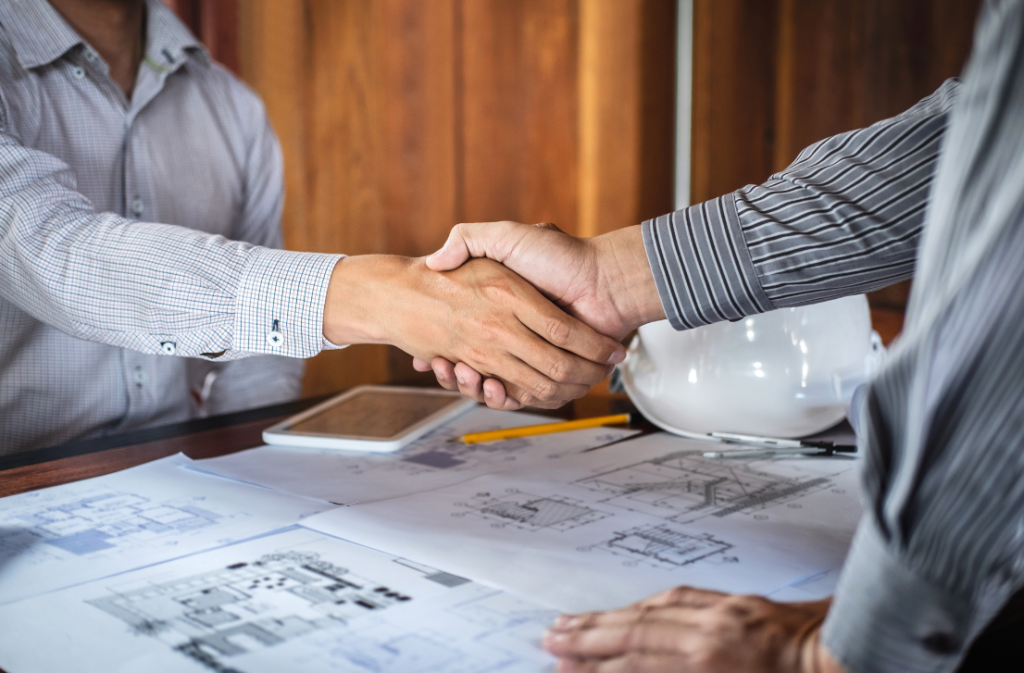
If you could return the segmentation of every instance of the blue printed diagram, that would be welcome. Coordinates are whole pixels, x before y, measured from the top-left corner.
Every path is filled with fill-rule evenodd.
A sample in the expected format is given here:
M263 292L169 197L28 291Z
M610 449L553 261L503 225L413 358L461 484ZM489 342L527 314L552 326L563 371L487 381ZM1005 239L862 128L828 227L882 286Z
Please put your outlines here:
M617 533L611 539L596 547L628 558L627 565L647 564L658 567L675 568L686 566L701 561L715 559L721 562L737 562L736 557L723 555L734 546L718 539L710 534L685 531L666 523L638 527Z
M40 542L79 556L85 556L120 547L137 546L160 542L162 538L204 528L218 522L222 516L203 508L205 498L200 496L169 502L154 502L142 495L99 488L87 494L51 502L28 499L13 511L5 512L4 523L17 525L16 531L0 537L0 554L16 552L18 547Z
M251 560L242 560L216 569L128 588L108 589L108 594L85 602L124 622L136 636L160 639L166 646L213 671L224 673L235 671L231 658L267 649L316 631L346 624L355 619L413 600L412 595L355 573L322 557L319 553L290 550L270 553ZM425 579L446 587L458 586L469 581L440 571L416 569L396 559L392 561L423 573Z
M556 616L557 612L504 593L476 585L460 587L462 599L444 607L435 602L420 607L429 609L412 612L391 611L354 624L351 628L326 631L305 642L306 648L292 650L299 655L286 668L281 660L275 662L280 670L299 670L300 666L312 670L338 670L374 673L396 672L407 673L479 673L483 671L510 673L551 670L553 659L538 647L540 636ZM263 673L268 667L256 669Z
M556 495L548 496L538 496L521 492L517 489L511 488L499 494L477 493L470 503L455 503L456 507L466 508L465 511L453 513L453 517L461 517L468 514L490 520L492 527L500 528L509 525L528 531L537 531L545 529L564 531L589 524L612 515L592 508L580 501Z
M658 458L612 470L577 481L577 485L600 494L600 503L646 513L680 523L689 523L708 516L720 518L736 514L751 514L769 507L796 500L814 492L834 486L833 476L802 470L799 461L775 462L768 460L726 459L707 459L694 452L677 452ZM839 471L850 468L846 465Z

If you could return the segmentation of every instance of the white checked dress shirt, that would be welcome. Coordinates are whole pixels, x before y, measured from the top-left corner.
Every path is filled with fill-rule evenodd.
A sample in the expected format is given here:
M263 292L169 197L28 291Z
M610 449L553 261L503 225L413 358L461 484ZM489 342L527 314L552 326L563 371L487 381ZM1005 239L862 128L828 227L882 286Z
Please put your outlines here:
M130 102L108 75L107 65L45 0L0 0L0 454L183 420L200 413L217 413L294 398L298 393L303 358L316 354L322 347L322 314L327 282L338 257L281 251L282 158L258 96L214 62L172 12L157 0L148 0L145 55ZM189 392L213 381L201 410Z

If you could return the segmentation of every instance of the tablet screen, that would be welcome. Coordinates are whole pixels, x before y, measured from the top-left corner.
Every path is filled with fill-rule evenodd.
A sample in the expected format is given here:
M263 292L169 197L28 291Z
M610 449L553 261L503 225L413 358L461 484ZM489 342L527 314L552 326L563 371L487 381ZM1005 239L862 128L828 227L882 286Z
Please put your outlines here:
M407 428L448 406L459 401L451 396L368 390L352 396L310 417L289 425L287 430L295 432L379 438L390 438L400 434Z

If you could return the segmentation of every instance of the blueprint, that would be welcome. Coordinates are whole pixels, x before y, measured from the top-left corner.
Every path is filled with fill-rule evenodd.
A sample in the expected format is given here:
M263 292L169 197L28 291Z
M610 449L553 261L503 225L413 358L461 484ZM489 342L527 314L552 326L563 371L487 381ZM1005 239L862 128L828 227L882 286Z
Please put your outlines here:
M498 671L505 673L537 673L554 670L554 658L544 652L540 645L542 633L554 622L557 612L503 592L469 582L441 595L371 616L361 621L317 632L261 654L238 657L237 666L248 673L277 673L281 671L373 673L389 672L414 673L480 673Z
M233 542L298 522L301 518L329 507L322 502L273 492L181 468L192 461L180 454L110 475L4 498L0 514L0 604Z
M413 496L330 511L305 520L301 525L442 567L565 611L613 608L681 583L733 592L765 594L781 591L806 598L830 593L859 519L858 462L849 458L763 457L705 458L706 444L658 433L553 462L543 471L513 470Z
M289 493L322 499L333 503L347 505L399 497L447 486L509 468L545 467L552 462L635 435L638 431L612 427L605 427L468 445L450 440L471 432L553 422L549 417L477 408L393 454L372 454L333 450L268 446L193 463L195 469Z
M301 528L293 527L252 540L43 595L0 607L0 631L6 639L0 655L0 667L21 673L56 670L95 671L198 671L228 673L293 670L400 671L407 673L429 671L470 672L528 662L537 671L547 659L536 645L554 614L538 606L474 584L461 577ZM61 647L47 647L53 640L51 634L60 634Z

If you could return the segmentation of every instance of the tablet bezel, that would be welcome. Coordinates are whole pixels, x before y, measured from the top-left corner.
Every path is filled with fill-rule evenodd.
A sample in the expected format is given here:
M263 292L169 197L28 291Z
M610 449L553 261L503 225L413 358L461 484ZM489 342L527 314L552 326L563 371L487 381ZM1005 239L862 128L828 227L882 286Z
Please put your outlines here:
M351 389L272 426L263 432L263 441L269 445L308 448L321 448L373 452L392 452L397 450L446 422L477 406L475 402L457 392L426 388L376 385L363 385ZM451 399L451 403L404 428L396 434L386 438L355 435L342 435L293 431L290 427L343 403L348 399L367 392L373 392L389 394L446 397Z

